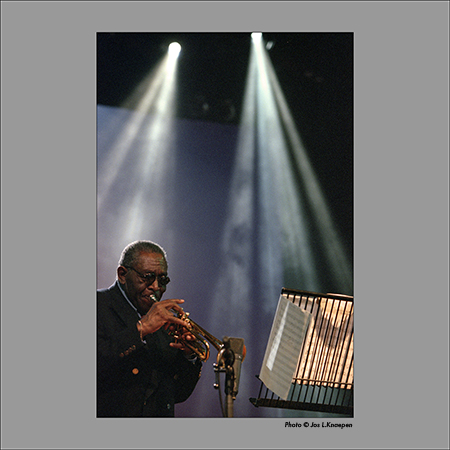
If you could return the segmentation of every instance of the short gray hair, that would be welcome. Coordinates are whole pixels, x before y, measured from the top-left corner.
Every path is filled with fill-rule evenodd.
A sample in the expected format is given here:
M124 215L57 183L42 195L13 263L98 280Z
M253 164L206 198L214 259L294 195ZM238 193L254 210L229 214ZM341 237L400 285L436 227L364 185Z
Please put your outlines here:
M122 252L121 256L118 262L119 266L127 266L132 267L138 258L141 252L157 253L162 255L167 265L167 256L165 250L159 245L154 242L146 240L137 240L127 245Z

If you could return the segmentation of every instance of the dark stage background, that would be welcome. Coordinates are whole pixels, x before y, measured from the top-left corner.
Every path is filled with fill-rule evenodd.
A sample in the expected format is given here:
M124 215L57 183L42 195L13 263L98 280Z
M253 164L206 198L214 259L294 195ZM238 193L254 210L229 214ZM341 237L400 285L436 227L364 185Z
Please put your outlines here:
M263 33L268 54L315 177L322 190L336 234L328 238L321 232L320 215L314 215L314 204L308 203L307 184L300 170L292 164L293 177L297 182L298 202L304 204L304 216L294 218L295 210L280 207L285 180L264 159L264 143L256 142L249 151L254 157L249 176L238 172L242 148L239 144L244 107L243 103L251 48L250 33L98 33L97 38L97 176L98 194L97 223L98 289L114 283L118 258L124 246L135 239L152 239L167 249L171 282L164 297L185 298L185 308L196 322L220 339L229 336L244 338L247 349L234 411L236 417L320 416L320 414L255 408L248 399L258 395L260 383L255 376L259 374L281 287L325 293L329 292L353 295L353 33ZM157 147L163 143L168 153L153 153L146 163L147 171L143 172L143 154L156 143L146 133L154 119L151 114L142 120L146 125L130 140L124 140L123 132L137 105L127 101L140 82L160 61L172 40L182 44L178 65L176 114L169 133L158 138ZM210 360L205 363L199 385L189 400L175 409L178 417L221 417L218 393L213 387L216 352L213 348ZM327 245L337 239L348 267L333 267L327 255ZM296 240L291 246L290 239L301 234L307 253ZM298 264L286 256L291 247L298 256ZM350 281L342 281L339 270L350 272ZM242 206L243 193L251 192L251 198ZM304 230L292 228L295 223L305 224Z

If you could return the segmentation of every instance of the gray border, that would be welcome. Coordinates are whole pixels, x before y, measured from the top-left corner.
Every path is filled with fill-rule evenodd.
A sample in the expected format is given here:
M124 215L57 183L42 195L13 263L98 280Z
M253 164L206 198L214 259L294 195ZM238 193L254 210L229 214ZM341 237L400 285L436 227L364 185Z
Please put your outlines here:
M448 2L2 2L2 448L275 448L448 448L448 13ZM208 419L95 420L95 318L94 305L96 264L95 33L99 31L147 31L354 31L355 37L355 300L356 323L355 414L351 429L284 428L284 419ZM192 431L197 427L208 430L204 440Z

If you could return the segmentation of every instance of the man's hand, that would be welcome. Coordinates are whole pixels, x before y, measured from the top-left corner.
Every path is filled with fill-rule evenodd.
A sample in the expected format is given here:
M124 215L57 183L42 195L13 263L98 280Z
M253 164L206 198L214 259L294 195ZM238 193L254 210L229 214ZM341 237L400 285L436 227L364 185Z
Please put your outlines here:
M186 326L178 327L173 325L169 325L167 329L168 329L169 333L174 334L176 341L170 344L171 347L177 348L185 352L186 355L190 356L193 352L186 344L186 342L195 342L196 338L189 330Z
M184 300L180 299L167 299L159 302L155 302L147 313L141 318L142 330L139 329L140 326L138 322L137 327L143 336L156 332L159 329L164 326L166 329L172 325L179 325L184 327L186 326L186 322L176 316L173 311L183 313L183 309L178 305L184 303Z

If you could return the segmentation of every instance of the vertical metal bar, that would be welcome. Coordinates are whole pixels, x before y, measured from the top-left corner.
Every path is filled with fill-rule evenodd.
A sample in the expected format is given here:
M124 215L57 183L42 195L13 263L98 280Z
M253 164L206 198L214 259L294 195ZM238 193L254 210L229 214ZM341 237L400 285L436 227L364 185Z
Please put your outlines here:
M344 358L342 358L345 346L346 339L347 335L348 327L352 319L352 309L350 306L350 311L348 314L348 321L346 318L347 307L350 302L342 300L341 299L339 307L343 301L345 305L342 314L341 321L339 326L340 344L338 349L338 341L336 347L338 350L335 365L335 370L333 375L332 373L332 379L336 384L334 384L333 387L341 388L342 384L337 384L339 381L342 381L342 376L345 372L346 362L347 358L348 350L351 344L351 336L348 342L347 352L344 356ZM335 405L337 404L339 397L339 391L335 391L337 392L336 396ZM340 374L338 374L340 367L342 367ZM330 404L332 404L332 397L330 400Z
M323 335L321 344L320 353L317 364L317 368L318 368L316 377L319 381L319 397L323 390L324 384L321 380L324 379L325 375L324 371L326 370L329 355L332 342L333 328L331 325L332 316L335 300L325 299L325 308L322 309L323 313L322 319L325 324L325 331ZM327 317L329 304L331 304L331 310L329 314L329 318ZM325 388L327 385L325 382ZM331 334L329 333L331 330Z

